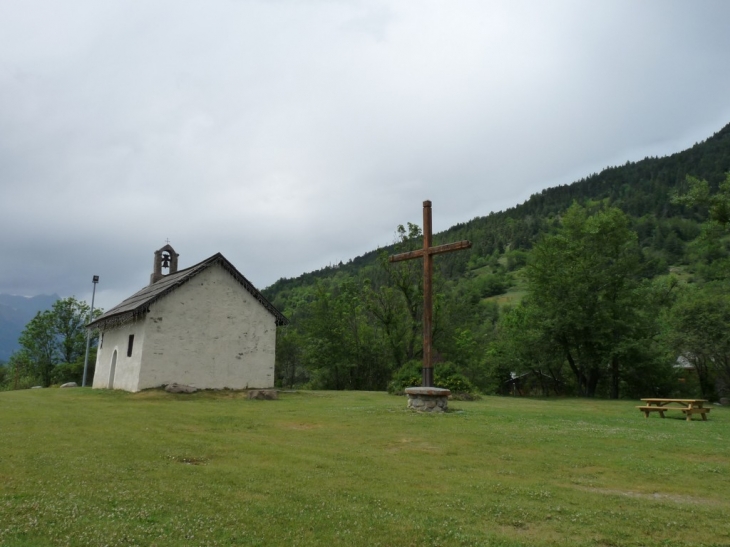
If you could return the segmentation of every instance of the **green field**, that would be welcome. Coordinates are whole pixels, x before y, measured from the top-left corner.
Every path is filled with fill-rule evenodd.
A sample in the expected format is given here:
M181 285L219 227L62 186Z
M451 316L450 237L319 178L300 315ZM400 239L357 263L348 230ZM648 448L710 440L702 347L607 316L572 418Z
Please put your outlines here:
M248 401L239 393L172 395L157 390L134 394L83 389L47 389L0 393L0 546L79 545L364 545L403 546L440 545L570 545L627 546L730 545L730 409L714 407L707 422L686 422L678 412L674 418L643 417L630 401L559 399L540 400L487 397L475 402L452 402L448 415L420 415L405 410L405 398L370 392L316 392L282 393L280 401Z

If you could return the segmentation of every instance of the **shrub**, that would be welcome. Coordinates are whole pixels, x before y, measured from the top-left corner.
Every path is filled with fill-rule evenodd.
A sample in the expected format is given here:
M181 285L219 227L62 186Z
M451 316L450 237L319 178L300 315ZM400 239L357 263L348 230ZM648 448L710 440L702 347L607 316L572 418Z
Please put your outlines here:
M480 295L483 298L500 295L505 293L509 287L509 281L505 276L497 274L488 274L478 279L477 284Z
M17 389L19 390L24 389L29 389L34 386L39 385L38 379L32 376L22 375L17 378L13 377L9 375L5 384L0 387L0 391L9 391Z
M517 250L507 252L506 257L506 265L508 271L513 271L526 265L527 261L527 253L523 251Z
M407 362L396 371L388 384L387 390L389 394L402 395L406 387L417 386L421 385L422 375L422 361L411 360Z
M470 394L476 391L474 385L463 375L459 373L455 366L449 362L444 362L436 365L434 376L434 387L438 387L448 389L454 394ZM407 387L420 386L422 379L422 362L413 360L408 362L395 372L388 386L388 392L397 395L402 395Z
M459 373L455 365L449 362L444 362L438 364L435 370L434 377L434 386L437 387L448 389L454 394L472 393L476 391L474 385L463 375Z
M82 385L84 365L84 358L82 355L77 362L71 363L60 363L53 368L51 375L52 383L57 384L63 384L69 382L75 382L79 385ZM94 347L90 349L87 373L87 385L91 385L93 381L96 359L96 351Z

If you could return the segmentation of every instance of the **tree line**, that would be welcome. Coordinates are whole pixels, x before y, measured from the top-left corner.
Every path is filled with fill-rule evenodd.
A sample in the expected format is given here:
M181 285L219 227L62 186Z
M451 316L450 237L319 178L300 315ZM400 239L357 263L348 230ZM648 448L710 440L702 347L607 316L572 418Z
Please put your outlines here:
M90 306L84 301L80 301L73 297L68 297L55 302L50 310L39 312L25 327L19 339L20 349L12 354L6 364L0 366L0 389L23 389L38 385L45 387L56 384L74 381L81 385L87 341L87 332L84 326L90 321ZM90 341L89 368L87 379L92 378L96 357L96 334L92 334ZM94 318L102 315L102 310L94 309Z
M573 203L563 214L553 217L529 249L495 248L490 255L459 262L446 255L435 258L433 343L437 384L464 392L506 393L518 389L539 394L621 397L688 395L710 398L726 395L730 381L730 276L727 228L730 223L730 173L715 190L706 180L690 177L671 202L705 221L701 223L681 218L658 222L649 234L646 219L634 219L606 200ZM274 293L273 301L292 321L277 335L276 380L279 385L330 389L397 390L419 381L422 352L423 275L420 261L389 263L387 255L421 248L422 233L416 224L397 227L393 245L378 253L377 260L355 271L339 270L334 275ZM57 301L50 310L36 314L20 336L20 348L0 370L0 386L9 389L82 380L89 305L72 297ZM673 256L645 242L663 242L684 236L671 273L665 263ZM92 338L89 378L93 377L96 339ZM665 225L674 226L670 232L661 232Z
M533 377L533 392L616 398L688 394L713 398L726 394L730 379L730 338L725 334L730 326L730 300L727 296L729 255L726 230L730 216L730 174L714 191L708 182L690 176L670 197L673 208L686 210L686 216L667 219L632 218L607 199L575 202L566 211L549 219L528 249L496 248L489 255L461 260L446 256L436 258L434 345L441 384L503 394L515 386L515 378ZM421 354L422 272L418 261L390 264L387 255L421 247L420 228L412 224L398 227L394 245L380 252L375 262L355 270L341 270L307 285L291 286L270 296L292 321L277 341L277 381L282 385L302 385L326 389L396 389L416 380ZM523 297L501 306L500 297L509 289L524 293ZM667 241L679 242L674 251Z

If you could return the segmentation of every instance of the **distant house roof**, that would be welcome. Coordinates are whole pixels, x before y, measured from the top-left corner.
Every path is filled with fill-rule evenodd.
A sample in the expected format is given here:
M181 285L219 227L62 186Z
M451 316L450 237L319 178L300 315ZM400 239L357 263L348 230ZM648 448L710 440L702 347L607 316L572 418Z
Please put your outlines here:
M97 328L102 329L135 320L148 312L151 305L158 300L169 294L212 265L218 264L231 274L243 287L275 317L277 325L284 325L288 323L287 318L273 306L220 252L191 267L166 276L154 283L144 288L109 310L97 319L87 325L87 328Z
M695 365L684 355L678 355L676 362L673 366L674 368L678 368L690 370L691 369L695 369Z
M563 383L558 379L546 374L541 371L532 371L532 370L519 375L515 372L510 372L510 379L504 382L506 384L518 382L522 379L529 376L535 375L539 375L557 383Z

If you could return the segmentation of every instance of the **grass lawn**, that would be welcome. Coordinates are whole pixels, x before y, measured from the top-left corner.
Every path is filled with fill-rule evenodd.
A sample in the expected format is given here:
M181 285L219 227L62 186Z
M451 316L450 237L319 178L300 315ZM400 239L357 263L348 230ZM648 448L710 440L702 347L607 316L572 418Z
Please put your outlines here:
M405 398L370 392L306 392L282 394L280 401L250 401L235 393L172 395L157 390L133 394L85 389L47 389L0 393L0 546L121 545L381 545L385 546L534 545L656 546L730 545L730 409L714 407L707 422L686 422L681 413L645 419L632 402L567 399L542 400L487 397L475 402L451 402L452 411L444 415L420 415L405 410Z

